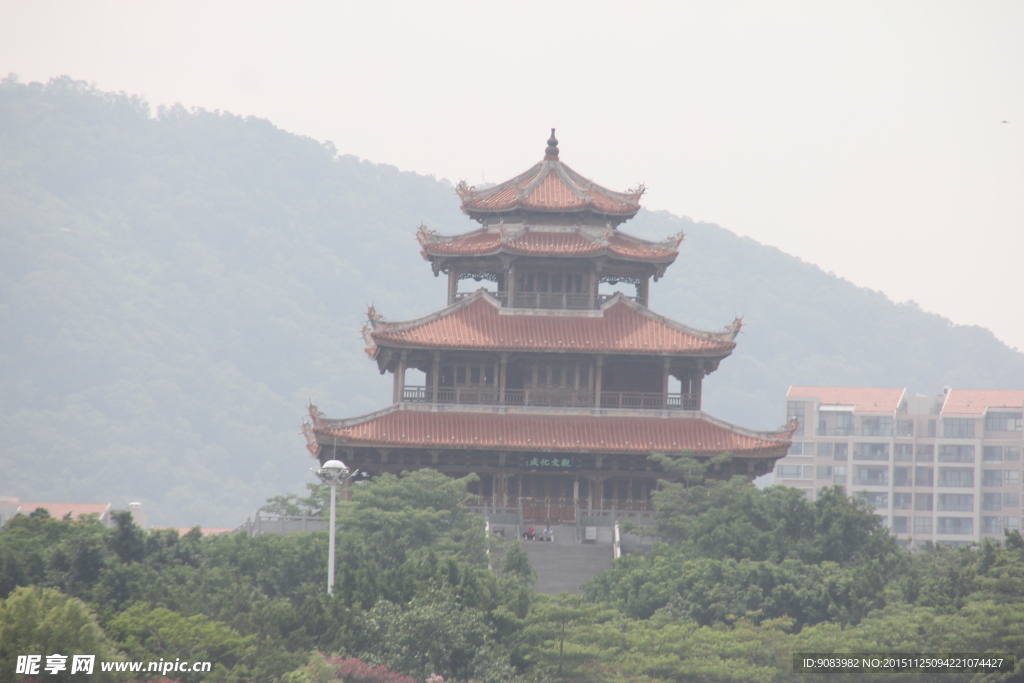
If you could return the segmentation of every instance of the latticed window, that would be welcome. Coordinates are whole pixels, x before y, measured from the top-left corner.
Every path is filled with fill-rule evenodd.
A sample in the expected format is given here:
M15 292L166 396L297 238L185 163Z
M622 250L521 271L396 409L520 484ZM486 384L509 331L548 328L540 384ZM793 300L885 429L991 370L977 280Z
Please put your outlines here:
M966 463L975 461L975 453L973 445L959 445L943 444L939 446L939 453L938 458L939 462L961 462Z
M974 498L973 494L939 494L938 499L938 510L945 511L973 512L974 508Z
M1003 448L1000 446L985 446L983 449L983 462L1002 462L1003 458Z
M931 517L914 517L914 534L932 534L933 522Z
M974 486L974 470L966 468L939 468L939 478L938 485L946 487L958 487L962 488Z
M885 461L889 461L889 444L885 443L858 443L855 447L854 460L862 460Z
M893 432L893 418L884 416L871 416L869 417L863 417L861 423L861 435L866 436L892 436Z
M947 438L974 438L975 434L975 420L970 418L945 418L943 421L943 436Z
M962 535L973 534L973 519L968 517L937 517L937 533L941 534Z
M909 518L905 516L894 516L892 519L892 531L895 533L908 533L909 529L909 523L908 525Z
M982 493L982 510L987 511L998 511L1002 510L1002 495L998 493Z
M915 449L915 459L919 462L932 462L934 459L934 444L918 444Z
M1002 470L983 470L982 475L982 486L996 487L1001 486L1003 482L1003 474Z
M882 508L888 509L888 492L859 492L858 497L877 509Z
M988 412L985 417L985 431L1021 431L1024 424L1024 413L1018 412Z
M908 492L897 492L893 494L893 509L901 509L908 510L912 508L912 494Z
M934 485L934 469L930 466L915 466L915 486L927 486L929 487Z

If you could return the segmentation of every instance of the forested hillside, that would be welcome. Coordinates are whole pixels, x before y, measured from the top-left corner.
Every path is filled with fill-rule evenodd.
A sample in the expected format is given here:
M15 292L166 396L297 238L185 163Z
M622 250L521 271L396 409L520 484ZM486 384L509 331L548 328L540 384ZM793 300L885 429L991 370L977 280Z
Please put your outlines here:
M283 131L264 120L178 107L153 111L139 97L101 92L65 78L43 85L0 82L0 493L33 500L143 501L154 524L236 525L282 485L297 490L311 477L298 426L310 398L333 417L367 412L389 403L391 384L366 360L358 332L368 302L392 320L423 315L443 303L444 287L420 258L413 230L422 222L444 234L472 229L449 183L346 156L329 145ZM888 385L933 392L943 387L1014 388L1024 387L1024 358L981 328L961 327L825 273L816 267L720 228L663 213L644 212L625 227L639 236L660 238L681 229L688 233L677 262L652 290L652 308L697 327L720 329L738 313L746 317L738 351L705 383L708 411L747 426L772 428L783 420L782 396L789 384ZM523 150L523 169L533 163L540 150Z

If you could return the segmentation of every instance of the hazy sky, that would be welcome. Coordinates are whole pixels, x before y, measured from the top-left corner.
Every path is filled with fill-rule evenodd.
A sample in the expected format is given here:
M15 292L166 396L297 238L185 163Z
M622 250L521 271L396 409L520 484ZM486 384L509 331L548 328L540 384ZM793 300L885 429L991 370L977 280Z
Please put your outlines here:
M170 2L4 0L0 2L0 71L30 82L64 74L110 89L145 95L152 105L175 103L267 118L284 129L334 143L340 151L407 170L474 183L506 179L540 160L549 128L557 125L563 161L600 183L622 191L643 181L649 188L645 205L721 225L902 301L909 299L958 323L987 326L1011 346L1024 347L1024 2L514 2L223 2L180 0Z

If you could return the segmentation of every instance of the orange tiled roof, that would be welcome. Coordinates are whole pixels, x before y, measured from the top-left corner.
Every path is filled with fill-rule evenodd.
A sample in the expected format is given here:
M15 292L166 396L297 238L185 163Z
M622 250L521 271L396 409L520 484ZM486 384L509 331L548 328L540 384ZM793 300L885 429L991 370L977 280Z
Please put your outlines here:
M564 257L590 257L606 254L629 260L671 263L678 256L678 247L683 237L682 232L662 242L652 242L631 236L614 229L581 228L555 231L518 226L514 227L485 228L466 234L449 237L439 236L422 226L417 234L425 257L457 255L492 255L504 252L525 255L552 255Z
M950 389L942 408L942 414L963 415L983 415L990 408L1006 408L1021 411L1024 407L1024 390L976 390Z
M96 514L101 518L112 510L112 504L108 503L58 503L36 502L18 502L20 513L28 515L38 508L45 508L53 518L62 519L70 513L73 519L83 515Z
M380 344L419 348L601 352L639 354L691 353L722 357L731 353L734 347L735 330L718 333L699 331L663 317L619 295L606 302L599 311L580 311L570 315L553 315L549 312L502 308L498 301L481 289L473 295L426 317L406 322L387 322L371 314L369 333L364 335L369 344L368 352L374 357Z
M235 531L235 528L231 527L199 527L203 537L227 533ZM194 527L153 527L154 530L166 530L173 529L177 531L179 536L183 536L191 531Z
M620 219L627 219L636 214L640 207L639 201L644 191L643 187L623 192L617 192L603 187L587 179L564 164L556 157L546 158L518 176L489 188L479 189L460 182L456 189L462 201L462 210L475 218L490 214L498 214L521 209L545 212L578 212L586 210Z
M738 428L705 415L677 417L622 416L508 412L407 410L399 405L375 413L346 420L324 420L311 410L314 422L312 428L321 443L354 446L460 448L555 452L629 453L646 454L652 451L674 453L687 449L706 454L729 451L739 457L783 456L790 445L790 432L756 432Z
M899 407L906 389L885 388L812 387L801 386L791 386L786 397L795 398L804 398L813 397L818 399L821 405L834 405L853 406L854 412L873 413L895 413Z

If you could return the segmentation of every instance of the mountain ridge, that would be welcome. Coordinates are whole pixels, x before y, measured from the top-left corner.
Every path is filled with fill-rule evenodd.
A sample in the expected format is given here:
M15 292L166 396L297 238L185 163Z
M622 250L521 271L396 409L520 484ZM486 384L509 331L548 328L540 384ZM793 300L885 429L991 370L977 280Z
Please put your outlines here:
M297 430L306 404L312 399L330 416L350 416L382 408L390 402L390 385L364 356L359 330L368 302L392 320L416 318L442 307L446 286L420 257L413 233L421 222L442 233L464 233L476 225L463 215L449 182L340 154L332 145L283 131L266 120L176 106L151 110L143 99L63 78L44 84L21 84L9 76L0 86L0 387L0 493L35 500L142 500L153 524L238 524L269 495L303 488L311 464ZM705 383L707 412L751 428L772 428L783 421L783 395L790 384L896 386L932 393L947 385L968 388L1024 387L1024 354L1012 350L981 327L956 325L911 303L897 304L806 262L710 223L643 209L623 230L657 240L682 229L687 234L678 260L651 290L651 309L697 328L720 330L738 313L746 316L737 351Z

